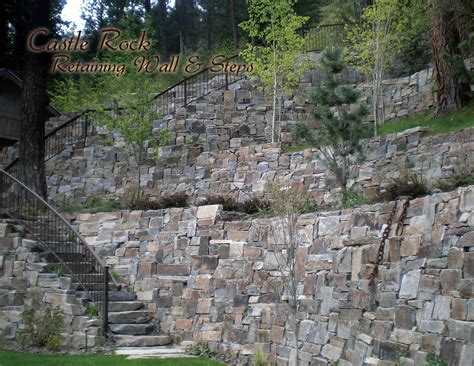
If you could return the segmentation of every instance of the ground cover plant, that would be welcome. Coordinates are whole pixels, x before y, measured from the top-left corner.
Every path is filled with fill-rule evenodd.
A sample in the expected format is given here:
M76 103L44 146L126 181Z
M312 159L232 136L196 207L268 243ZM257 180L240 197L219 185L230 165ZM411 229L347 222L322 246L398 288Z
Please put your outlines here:
M108 355L53 355L31 354L4 350L0 350L0 366L16 366L20 365L25 366L216 366L224 364L212 360L200 358L153 359L149 359L127 360L124 356Z
M419 126L428 128L431 135L440 135L458 131L465 128L474 127L474 103L471 102L470 104L449 115L438 117L433 117L431 112L417 114L409 117L397 119L386 123L380 126L379 131L380 135L386 135L391 133L395 133Z

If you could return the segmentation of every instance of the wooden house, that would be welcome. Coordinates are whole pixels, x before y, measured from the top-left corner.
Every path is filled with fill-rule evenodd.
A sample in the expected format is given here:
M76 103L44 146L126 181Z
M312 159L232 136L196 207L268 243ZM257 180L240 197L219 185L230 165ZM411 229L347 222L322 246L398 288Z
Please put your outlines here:
M3 68L0 71L0 148L12 145L19 140L21 131L20 127L21 111L22 80L11 71ZM58 116L61 114L50 105L48 108L48 118Z

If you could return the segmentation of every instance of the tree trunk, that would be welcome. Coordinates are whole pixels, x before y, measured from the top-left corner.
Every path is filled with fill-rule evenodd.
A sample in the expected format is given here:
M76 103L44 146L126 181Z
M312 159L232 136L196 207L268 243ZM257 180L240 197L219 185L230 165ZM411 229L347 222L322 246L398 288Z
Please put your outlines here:
M145 12L147 15L150 14L151 10L151 0L144 0L144 6Z
M230 16L232 31L233 47L234 51L238 51L238 41L237 24L235 12L235 1L233 0L229 0Z
M159 38L160 54L162 60L167 61L169 60L169 54L166 33L166 23L168 14L167 13L167 0L159 0L157 7L157 20L158 24L157 25Z
M206 35L207 41L207 49L210 50L212 49L212 28L213 10L213 5L210 0L208 0L207 3L207 37Z
M48 76L49 58L47 53L34 53L26 50L24 58L24 66L22 96L21 130L19 156L23 181L29 187L42 196L46 198L47 190L45 175L45 122L47 118L48 95L46 90ZM48 0L24 0L22 4L24 5L23 14L25 14L25 28L30 31L39 27L49 27L49 19L50 4ZM44 39L38 41L44 42Z
M460 40L460 36L455 26L454 21L455 16L453 10L439 0L433 0L431 11L431 38L433 59L435 64L435 72L437 84L437 104L436 115L443 115L451 113L455 111L464 105L469 101L470 86L468 82L464 81L459 78L459 67L455 66L455 62L462 63L462 55L458 47ZM462 67L461 65L456 65Z

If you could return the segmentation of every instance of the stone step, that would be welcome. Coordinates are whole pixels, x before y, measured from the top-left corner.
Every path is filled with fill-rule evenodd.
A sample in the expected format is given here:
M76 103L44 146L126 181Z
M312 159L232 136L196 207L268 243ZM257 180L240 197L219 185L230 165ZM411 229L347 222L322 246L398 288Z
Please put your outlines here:
M75 273L85 273L83 274L89 273L94 274L95 272L95 267L90 262L74 261L64 261L65 265L69 268ZM54 262L48 261L51 263L58 263L56 258Z
M124 335L118 335L113 337L115 341L115 345L118 347L145 347L160 346L169 345L171 342L171 337L164 335L146 335L142 336Z
M119 312L137 310L142 309L144 305L143 302L135 301L111 301L113 302L109 302L109 312Z
M119 301L132 301L136 300L136 296L134 293L121 291L109 290L109 304L110 302ZM79 297L84 299L89 298L88 294L86 292L78 290L76 294ZM92 297L97 296L95 297L100 297L101 295L100 291L89 291L90 296ZM109 284L109 289L114 289L114 285Z
M136 311L113 312L109 314L109 323L114 324L141 324L146 323L151 320L151 316L149 312L144 310L134 310Z
M124 335L144 335L153 333L154 330L155 332L155 326L147 324L110 324L110 329L112 333Z
M145 347L122 347L115 350L116 355L128 356L127 359L134 359L157 358L174 358L178 357L182 358L187 357L194 357L196 356L186 355L186 347L174 345L172 346Z

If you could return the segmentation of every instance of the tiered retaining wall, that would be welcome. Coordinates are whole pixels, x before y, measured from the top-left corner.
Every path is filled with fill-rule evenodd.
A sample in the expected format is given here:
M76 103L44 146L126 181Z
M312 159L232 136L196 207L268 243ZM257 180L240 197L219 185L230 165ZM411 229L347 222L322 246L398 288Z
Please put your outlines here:
M198 198L208 195L225 194L247 199L249 194L261 194L264 190L266 182L275 181L302 189L319 203L324 203L332 200L336 191L328 178L327 168L316 149L308 149L294 154L282 153L280 144L266 144L218 151L204 152L201 146L171 146L161 148L159 162L149 160L142 168L142 184L147 195L156 197L183 191L190 196L190 203L194 203ZM359 166L354 175L353 187L369 198L384 192L385 187L405 170L421 174L430 183L450 176L457 170L467 173L474 169L474 128L440 136L426 136L426 131L418 128L370 140L366 146L366 161ZM56 201L64 199L84 200L88 197L100 196L114 198L124 196L137 185L137 164L121 149L119 140L115 140L115 146L107 146L102 138L88 138L85 147L79 146L74 150L65 151L63 155L51 160L47 164L48 183L50 196Z
M300 330L297 337L300 342L300 365L393 365L397 362L406 365L422 365L428 355L438 355L450 365L472 366L474 351L474 212L474 186L414 200L409 204L402 237L397 236L393 227L385 248L385 253L375 286L370 288L368 278L375 262L381 235L394 203L385 203L349 210L301 215L298 220L298 289ZM86 238L107 260L124 282L130 282L140 300L145 301L160 321L162 330L182 339L207 342L213 348L232 356L242 365L258 346L269 354L272 364L286 365L293 351L291 346L294 336L288 323L288 309L285 301L281 301L283 284L277 258L283 247L269 232L269 228L278 226L278 219L242 219L238 221L223 221L220 206L203 206L190 208L77 215L75 223Z

